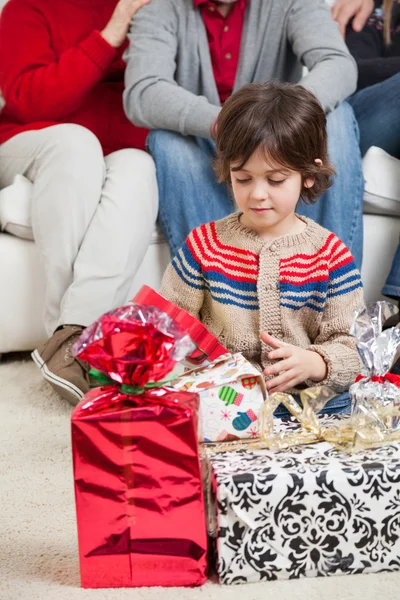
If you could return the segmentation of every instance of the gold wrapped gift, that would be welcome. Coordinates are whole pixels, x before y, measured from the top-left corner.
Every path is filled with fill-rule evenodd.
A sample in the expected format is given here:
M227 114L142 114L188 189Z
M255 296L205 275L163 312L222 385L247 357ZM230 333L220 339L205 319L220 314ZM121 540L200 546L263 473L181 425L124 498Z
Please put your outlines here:
M348 452L355 452L375 447L386 442L400 441L400 428L395 428L391 426L400 415L400 407L394 404L386 405L377 400L371 399L363 403L358 403L357 408L351 416L345 415L338 415L337 425L323 426L320 421L318 414L333 397L337 394L325 385L304 389L300 394L301 406L291 394L281 393L272 394L266 401L264 407L262 436L260 440L247 442L232 442L209 448L208 453L213 454L230 450L267 448L274 449L281 449L324 441L331 443L339 449ZM278 422L272 415L281 402L299 423L298 431L279 431Z

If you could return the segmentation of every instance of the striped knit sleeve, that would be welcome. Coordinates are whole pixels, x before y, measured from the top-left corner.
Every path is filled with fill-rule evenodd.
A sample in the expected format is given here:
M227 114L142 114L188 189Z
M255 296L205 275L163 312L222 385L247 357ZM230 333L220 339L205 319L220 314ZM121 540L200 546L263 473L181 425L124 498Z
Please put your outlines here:
M338 392L346 391L360 372L361 364L354 337L350 335L350 331L354 310L364 305L364 301L361 277L350 251L338 238L332 252L329 263L329 278L326 302L318 335L313 344L308 349L318 352L324 359L328 367L326 379L321 383L329 386ZM307 381L307 385L315 385L315 382Z
M201 264L198 257L194 255L191 249L192 247L193 231L188 237L181 248L168 266L164 274L161 286L160 293L167 299L190 313L198 319L203 304L205 288Z

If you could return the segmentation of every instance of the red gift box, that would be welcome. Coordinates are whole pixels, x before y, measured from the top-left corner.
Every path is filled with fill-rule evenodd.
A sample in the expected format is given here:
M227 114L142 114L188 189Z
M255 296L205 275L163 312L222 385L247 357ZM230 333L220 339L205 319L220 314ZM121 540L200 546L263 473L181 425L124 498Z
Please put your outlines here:
M229 350L223 346L215 336L197 319L185 310L179 307L148 286L142 286L133 299L133 302L143 305L147 305L155 307L167 314L178 324L185 329L197 348L191 354L186 356L185 359L187 366L195 367L204 366L207 362L212 362L223 355L228 354Z
M200 585L206 581L207 535L197 438L199 397L196 393L182 392L167 388L164 378L192 346L188 335L166 315L152 307L131 305L111 311L85 330L73 349L74 354L92 366L91 375L105 386L91 390L74 410L72 417L72 442L79 548L82 586L88 588L144 586L187 586Z
M86 588L145 586L190 586L203 584L206 579L206 567L207 541L201 477L197 446L197 423L198 395L162 389L151 390L136 398L123 396L118 388L105 387L89 392L82 403L75 408L72 417L73 458L81 575L82 586ZM96 410L84 409L96 397Z

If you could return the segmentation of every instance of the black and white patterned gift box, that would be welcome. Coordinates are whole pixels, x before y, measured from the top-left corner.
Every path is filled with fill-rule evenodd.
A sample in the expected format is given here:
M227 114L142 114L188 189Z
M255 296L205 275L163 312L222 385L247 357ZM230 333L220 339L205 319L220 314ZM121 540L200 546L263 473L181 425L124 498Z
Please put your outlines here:
M217 569L221 584L233 584L291 578L374 572L400 569L400 444L385 445L377 449L351 455L339 453L327 442L280 451L260 450L244 450L215 455L210 459L218 508L217 553ZM297 427L289 422L287 428Z

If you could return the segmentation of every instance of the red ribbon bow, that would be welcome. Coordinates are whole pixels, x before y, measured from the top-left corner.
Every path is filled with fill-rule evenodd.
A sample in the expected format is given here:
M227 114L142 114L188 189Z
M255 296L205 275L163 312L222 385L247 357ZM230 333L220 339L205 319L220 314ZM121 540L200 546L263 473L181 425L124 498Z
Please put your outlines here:
M400 375L397 375L389 372L382 376L375 376L375 375L370 378L369 381L375 382L383 384L386 380L387 381L393 384L397 387L400 388ZM358 375L355 381L358 382L364 379L368 378L362 375Z

